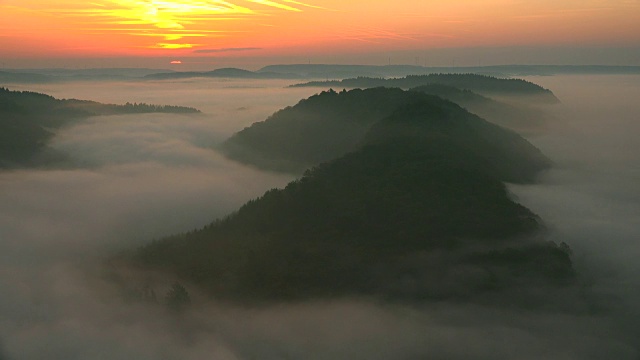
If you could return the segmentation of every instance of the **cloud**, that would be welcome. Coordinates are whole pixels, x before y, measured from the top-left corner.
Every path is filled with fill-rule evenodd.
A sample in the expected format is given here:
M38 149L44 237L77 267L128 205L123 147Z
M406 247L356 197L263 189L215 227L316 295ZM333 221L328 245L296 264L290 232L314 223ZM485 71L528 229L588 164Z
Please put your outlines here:
M634 215L640 212L637 168L628 165L639 163L636 135L640 130L634 115L640 112L635 101L640 94L637 83L625 77L546 77L533 80L555 91L565 104L555 110L557 120L546 135L531 139L559 164L539 185L512 188L519 200L542 216L549 226L553 240L571 243L581 272L589 276L604 306L592 314L561 314L443 302L418 305L386 304L363 299L339 299L251 308L218 303L186 283L194 305L182 315L170 313L162 306L128 300L101 261L113 251L134 247L164 235L194 229L237 208L240 204L269 188L284 185L291 177L263 172L228 161L210 148L234 132L310 95L313 89L286 89L283 81L214 80L210 79L129 83L72 83L40 85L48 92L60 98L83 98L113 103L130 101L191 106L204 110L202 115L145 114L93 118L61 130L51 145L70 156L67 168L27 170L0 173L0 345L0 359L191 359L214 358L222 360L271 359L340 360L435 359L638 359L638 285L639 229Z
M207 45L177 42L187 37L197 37L205 39L229 35L237 30L210 31L212 21L237 22L251 18L271 15L275 12L285 13L290 12L301 13L303 8L321 8L310 4L289 0L278 1L268 0L217 0L203 1L199 0L165 1L137 0L95 0L91 2L63 2L54 6L50 4L17 4L10 7L14 9L32 11L49 14L57 18L65 18L67 23L89 27L85 32L96 34L126 34L136 37L161 37L173 43L148 44L148 48L174 49L182 49Z
M578 269L593 284L592 289L603 301L610 310L610 321L623 330L619 338L639 338L640 334L637 329L640 322L640 284L637 278L640 267L636 259L640 258L640 223L637 217L640 212L640 173L634 165L640 163L640 154L635 136L640 130L637 118L640 107L635 99L640 95L640 85L636 79L619 76L565 76L531 79L555 91L563 103L555 111L555 121L546 135L532 140L557 163L556 167L543 176L539 185L512 187L520 201L541 216L550 227L552 240L567 242L574 250Z
M271 188L284 186L292 177L258 171L227 160L211 148L230 134L284 106L301 95L282 96L284 89L282 82L265 82L265 88L226 89L235 82L202 81L181 83L149 82L133 83L81 83L50 87L48 92L61 98L81 98L113 103L132 101L165 104L183 104L203 109L202 116L155 114L96 117L61 130L51 144L53 148L68 155L69 162L64 168L24 170L0 173L0 266L0 334L6 355L0 351L0 357L12 359L129 358L156 359L173 353L175 358L202 358L205 353L215 353L214 345L204 344L192 349L172 332L171 319L162 310L126 305L115 289L103 281L99 264L112 252L141 245L155 238L198 228L237 209L241 204ZM162 330L153 330L154 318L162 322ZM240 95L249 92L261 100L252 100Z
M192 51L195 53L216 53L235 52L254 51L258 50L262 50L262 48L254 47L243 47L245 48L239 47L241 48L230 48L208 49L199 49Z

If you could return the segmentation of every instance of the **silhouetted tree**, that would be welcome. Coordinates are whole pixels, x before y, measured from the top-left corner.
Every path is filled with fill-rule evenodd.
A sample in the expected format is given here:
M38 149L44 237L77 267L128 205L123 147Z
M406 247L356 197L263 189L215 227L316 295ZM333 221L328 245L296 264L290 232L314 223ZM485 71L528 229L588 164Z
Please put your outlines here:
M177 312L184 310L186 306L190 304L191 300L189 295L185 287L180 284L181 283L176 282L172 286L166 295L166 303L169 308L170 309Z

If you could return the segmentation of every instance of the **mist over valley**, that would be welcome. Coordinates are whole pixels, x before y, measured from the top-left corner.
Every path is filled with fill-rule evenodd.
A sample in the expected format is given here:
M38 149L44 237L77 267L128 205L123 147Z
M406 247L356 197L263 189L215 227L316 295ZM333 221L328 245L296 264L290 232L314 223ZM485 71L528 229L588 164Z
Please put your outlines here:
M64 157L46 165L12 167L0 171L0 359L394 359L598 359L603 358L638 359L640 285L637 280L640 230L640 180L638 151L640 78L636 75L561 75L525 78L553 93L560 103L543 103L520 97L476 93L465 86L408 86L414 90L380 89L344 90L340 87L288 87L298 81L271 79L204 79L4 84L11 91L34 91L62 99L89 100L105 104L141 103L196 108L200 113L93 114L53 129L46 146ZM172 308L178 284L188 292L188 300Z

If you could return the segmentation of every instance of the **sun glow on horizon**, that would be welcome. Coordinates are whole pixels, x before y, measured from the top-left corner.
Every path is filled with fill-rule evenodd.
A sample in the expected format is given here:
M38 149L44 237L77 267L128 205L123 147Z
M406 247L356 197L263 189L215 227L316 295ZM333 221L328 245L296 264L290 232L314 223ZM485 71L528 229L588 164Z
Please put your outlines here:
M49 57L98 57L102 56L145 57L159 56L198 57L286 56L292 54L311 56L315 54L383 52L410 50L423 51L440 48L521 46L562 46L566 45L640 47L640 2L625 0L599 0L587 1L569 0L526 2L511 0L406 0L401 2L386 0L93 0L86 2L75 0L0 0L0 58ZM253 49L250 53L236 49Z
M290 3L300 6L312 6L300 2L289 0L278 1L260 0L244 0L245 5L221 0L187 0L177 1L155 0L103 0L98 3L91 3L97 6L92 9L78 10L76 14L91 17L109 24L142 27L145 33L129 35L163 38L164 42L159 42L148 47L154 49L190 49L204 45L180 41L186 38L193 37L209 37L217 32L222 33L223 31L213 31L201 28L201 23L211 21L238 20L244 17L265 15L264 11L251 6L255 4L286 11L301 12L299 8L284 3ZM162 31L153 31L154 28Z
M264 19L282 12L302 13L304 8L321 9L321 7L297 1L289 0L185 0L178 1L166 0L94 0L88 3L67 0L59 1L55 5L47 4L43 1L29 1L7 0L8 4L0 3L0 10L4 8L47 19L56 18L65 18L70 21L69 26L87 27L90 33L98 35L108 33L142 39L156 38L157 40L141 40L132 42L134 48L161 49L189 49L207 46L206 42L201 45L185 40L189 38L215 38L242 31L236 29L236 22Z

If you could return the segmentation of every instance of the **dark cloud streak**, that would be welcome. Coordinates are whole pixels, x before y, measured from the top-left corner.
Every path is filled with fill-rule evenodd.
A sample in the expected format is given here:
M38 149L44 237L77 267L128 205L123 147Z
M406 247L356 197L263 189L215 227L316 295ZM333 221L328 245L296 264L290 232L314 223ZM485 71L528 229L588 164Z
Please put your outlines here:
M229 48L207 49L198 49L193 51L193 53L203 54L212 53L219 53L238 52L253 51L262 50L262 48L254 47L246 47L242 48Z

